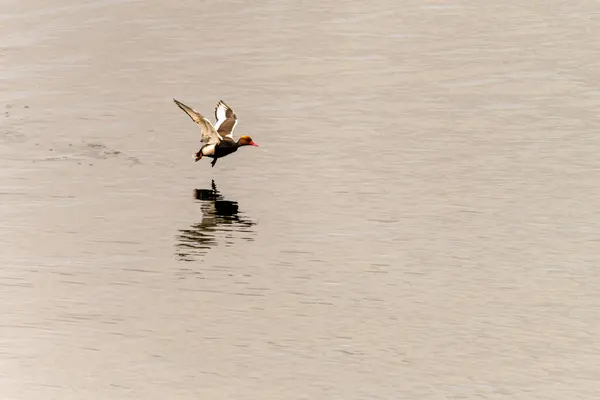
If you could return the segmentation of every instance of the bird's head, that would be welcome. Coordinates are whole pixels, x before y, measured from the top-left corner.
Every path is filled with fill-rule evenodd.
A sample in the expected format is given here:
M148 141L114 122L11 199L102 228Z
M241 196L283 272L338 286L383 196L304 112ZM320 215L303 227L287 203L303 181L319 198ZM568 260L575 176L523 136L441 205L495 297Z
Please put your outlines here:
M253 141L251 137L246 135L245 136L241 136L238 141L238 145L241 146L245 146L247 145L254 146L258 147L259 145Z

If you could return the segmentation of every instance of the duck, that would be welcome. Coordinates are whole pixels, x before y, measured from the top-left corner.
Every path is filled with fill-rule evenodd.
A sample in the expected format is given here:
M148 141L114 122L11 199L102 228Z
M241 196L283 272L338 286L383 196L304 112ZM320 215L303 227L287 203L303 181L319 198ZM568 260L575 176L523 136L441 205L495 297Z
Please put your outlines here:
M237 151L239 147L248 146L259 146L250 136L246 135L240 136L237 142L233 137L233 131L238 122L236 114L231 107L221 100L217 104L215 108L215 117L216 121L214 125L204 116L192 108L173 98L174 102L196 123L201 127L201 148L194 155L196 162L205 157L212 158L211 166L214 167L218 159L226 156Z

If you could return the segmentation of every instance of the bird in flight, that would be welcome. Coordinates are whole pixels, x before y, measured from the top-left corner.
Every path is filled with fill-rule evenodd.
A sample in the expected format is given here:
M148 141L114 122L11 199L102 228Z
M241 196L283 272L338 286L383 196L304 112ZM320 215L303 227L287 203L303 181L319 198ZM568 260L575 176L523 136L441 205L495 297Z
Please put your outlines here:
M240 147L245 146L258 146L251 137L246 135L242 136L236 141L233 137L233 131L237 123L237 117L234 111L222 100L217 103L215 110L215 116L216 122L214 126L207 118L190 107L182 103L175 99L173 99L176 104L196 123L201 127L201 141L202 145L199 151L195 153L195 162L199 161L203 157L213 158L211 164L213 168L217 160L234 152Z

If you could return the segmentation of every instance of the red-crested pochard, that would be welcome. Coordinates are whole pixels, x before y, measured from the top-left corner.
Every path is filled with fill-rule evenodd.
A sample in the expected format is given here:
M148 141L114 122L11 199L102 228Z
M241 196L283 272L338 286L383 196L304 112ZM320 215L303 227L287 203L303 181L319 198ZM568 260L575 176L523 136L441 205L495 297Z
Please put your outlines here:
M205 117L190 107L174 99L172 100L185 112L201 127L201 141L202 145L199 151L195 155L195 161L200 160L203 156L213 158L211 164L213 168L218 159L234 152L241 146L259 146L248 135L241 136L236 142L233 138L233 131L237 123L237 117L233 110L222 100L217 103L215 110L215 114L216 124L214 125Z

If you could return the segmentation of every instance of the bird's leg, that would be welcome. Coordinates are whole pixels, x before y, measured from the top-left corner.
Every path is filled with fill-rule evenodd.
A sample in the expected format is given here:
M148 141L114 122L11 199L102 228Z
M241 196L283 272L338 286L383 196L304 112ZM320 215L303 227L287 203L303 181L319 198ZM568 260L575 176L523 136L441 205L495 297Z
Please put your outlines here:
M217 159L218 158L214 158L212 162L211 163L212 167L214 167L215 163L216 165Z

